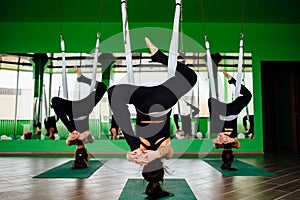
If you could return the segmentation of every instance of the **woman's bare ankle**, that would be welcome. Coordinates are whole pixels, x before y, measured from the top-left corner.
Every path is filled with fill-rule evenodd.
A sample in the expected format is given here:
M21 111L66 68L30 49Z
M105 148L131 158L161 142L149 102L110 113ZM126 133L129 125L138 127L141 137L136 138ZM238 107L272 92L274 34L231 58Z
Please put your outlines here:
M228 72L223 71L224 76L228 79L229 82L232 78L232 76L227 73Z
M151 55L154 55L158 50L158 48L153 44L151 42L149 39L149 38L146 37L145 40L146 44L150 51Z
M81 75L81 73L78 67L76 66L74 66L74 72L77 73L77 74L78 79Z

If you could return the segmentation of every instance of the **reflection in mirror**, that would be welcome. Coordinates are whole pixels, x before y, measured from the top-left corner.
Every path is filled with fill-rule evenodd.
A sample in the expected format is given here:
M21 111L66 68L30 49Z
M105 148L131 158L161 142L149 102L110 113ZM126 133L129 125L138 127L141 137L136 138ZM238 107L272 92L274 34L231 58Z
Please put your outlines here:
M0 115L2 138L21 139L29 138L31 133L31 138L46 139L66 139L68 132L59 119L56 123L56 128L50 130L46 127L48 117L54 116L54 112L50 105L51 98L55 96L62 96L61 53L33 54L35 53L15 54L0 54L0 84L1 106ZM211 131L208 103L210 88L205 57L205 53L180 53L179 61L183 60L197 73L198 81L194 88L177 102L173 108L171 118L171 136L177 139L202 139L213 138ZM215 65L214 70L218 96L219 100L227 104L234 100L235 87L228 83L222 72L225 71L233 77L237 74L238 53L219 53L213 55ZM76 81L77 76L73 69L74 65L79 66L82 74L88 77L92 77L92 71L93 55L84 53L66 53L69 99L76 100L86 97L89 93L89 87ZM90 131L96 139L123 139L122 130L115 128L106 93L90 115ZM167 79L167 68L158 63L152 62L148 53L133 53L134 78L137 85L151 86L161 83ZM121 83L126 83L126 63L124 53L112 53L113 57L100 54L98 61L97 80L106 81L110 86ZM237 133L239 138L254 138L253 127L253 97L249 104L239 113L237 123ZM253 95L252 60L252 53L244 53L242 82ZM35 60L37 56L47 58L42 70L36 67L37 64ZM36 128L33 123L42 122L41 135L35 135ZM137 115L133 106L129 106L133 123ZM115 59L114 65L110 68L107 63ZM35 89L37 79L39 82L39 89Z

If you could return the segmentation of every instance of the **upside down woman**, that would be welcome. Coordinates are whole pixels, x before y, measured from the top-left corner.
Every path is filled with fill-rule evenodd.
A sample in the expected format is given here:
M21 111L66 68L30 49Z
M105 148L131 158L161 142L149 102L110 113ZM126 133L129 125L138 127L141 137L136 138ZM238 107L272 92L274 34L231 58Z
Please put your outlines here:
M163 83L158 85L149 87L124 84L116 85L109 88L108 94L110 105L116 121L122 130L125 138L131 150L127 154L127 160L143 165L143 176L149 183L146 189L146 193L149 197L154 199L170 195L170 193L162 189L159 182L163 181L164 173L162 158L170 158L174 155L170 140L170 119L171 109L183 95L187 93L197 82L197 76L195 72L181 62L177 62L176 71L175 75L167 80ZM167 66L168 62L168 57L152 44L148 38L145 38L146 44L150 50L152 61L161 63ZM133 132L130 119L130 113L128 109L128 104L134 104L137 113L136 122L136 130Z
M107 89L107 87L104 83L96 81L95 87L93 91L86 97L82 99L76 101L72 101L64 99L57 97L52 98L52 106L57 116L63 123L69 132L69 136L66 141L66 145L76 145L75 158L71 168L75 169L82 168L86 168L88 160L88 154L84 144L94 142L94 139L89 130L89 115L93 110L93 109L102 98ZM82 75L78 68L75 65L74 70L77 74L77 81L85 83L91 85L92 80Z
M233 119L229 120L222 120L221 118L225 119L225 117L238 115L242 110L251 101L252 95L248 89L243 85L241 85L240 95L234 101L230 103L224 103L214 98L210 98L208 101L209 108L211 121L211 131L215 133L219 133L217 138L214 141L214 148L224 148L221 155L223 163L220 168L232 171L236 171L237 169L230 167L234 159L232 148L240 148L240 144L237 138L237 117ZM227 79L229 84L236 84L236 80L230 75L226 72L222 72Z

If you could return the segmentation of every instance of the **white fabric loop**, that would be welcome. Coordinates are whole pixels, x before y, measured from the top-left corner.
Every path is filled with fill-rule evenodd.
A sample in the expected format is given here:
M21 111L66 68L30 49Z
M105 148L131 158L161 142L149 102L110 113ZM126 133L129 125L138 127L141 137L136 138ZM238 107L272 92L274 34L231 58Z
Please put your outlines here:
M98 62L99 46L100 35L101 35L99 31L97 34L97 36L96 45L94 55L93 67L92 78L90 90L91 93L94 90L96 82L97 66Z
M64 40L62 34L61 37L61 43L62 59L62 81L63 93L63 97L66 99L68 99L68 89L67 84L66 67L65 50L65 45Z
M132 58L131 47L129 31L127 17L126 2L125 0L121 0L122 21L123 23L123 34L125 53L126 57L127 73L127 77L128 81L130 84L134 84L134 78L132 62Z
M169 50L168 67L168 78L169 78L175 75L177 65L178 47L179 28L180 10L181 4L181 0L175 0L176 3L175 12L173 25L173 29L171 41Z

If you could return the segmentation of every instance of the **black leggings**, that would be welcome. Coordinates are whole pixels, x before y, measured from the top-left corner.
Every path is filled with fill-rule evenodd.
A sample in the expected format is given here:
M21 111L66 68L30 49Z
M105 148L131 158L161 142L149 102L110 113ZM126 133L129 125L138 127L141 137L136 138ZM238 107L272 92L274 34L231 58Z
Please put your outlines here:
M241 85L241 87L240 94L243 95L238 97L232 102L227 104L220 101L214 98L209 98L208 103L210 113L211 123L210 122L211 128L211 132L215 133L219 133L226 130L223 129L227 128L231 128L233 129L232 133L229 137L236 137L237 135L237 119L235 119L231 121L224 121L220 120L220 115L224 116L237 115L241 112L243 108L245 108L250 101L252 97L252 95L250 91L243 85ZM236 80L233 78L228 82L231 84L236 84Z
M144 113L161 112L172 108L182 96L188 92L197 82L197 76L194 71L182 63L177 62L176 72L175 75L163 83L159 85L151 87L139 86L124 84L116 85L109 88L108 92L109 102L115 118L118 124L121 128L124 134L126 140L132 150L136 149L140 146L139 138L134 136L135 135L130 122L130 115L127 104L133 104L137 110L137 123L136 132L137 136L148 137L157 136L154 138L160 138L161 136L170 137L169 128L169 123L170 111L169 113L157 118L142 114ZM168 65L168 57L160 51L158 51L151 57L152 61L159 62L165 65ZM151 124L143 127L140 122L143 120L164 120L163 125ZM154 128L157 126L161 128Z
M248 131L249 135L250 133L253 134L254 130L254 116L252 115L247 116L247 115L243 117L243 124L244 128L250 131ZM247 124L247 120L249 120L249 129L248 129ZM248 118L249 116L249 119Z
M56 116L51 116L47 118L44 120L44 122L45 128L49 131L50 128L54 128L54 132L56 133L58 132L57 129L56 123L57 121L55 117Z
M65 125L69 132L73 132L75 130L81 132L89 130L89 115L93 110L93 109L101 99L107 89L107 87L104 83L100 82L96 82L95 86L96 90L92 91L88 96L80 100L72 101L64 99L57 97L52 98L52 106L57 116L63 123ZM77 79L78 82L82 82L91 85L91 80L86 77L82 75ZM77 120L75 118L83 118Z
M176 128L178 131L180 129L179 122L179 114L174 114L173 116Z

